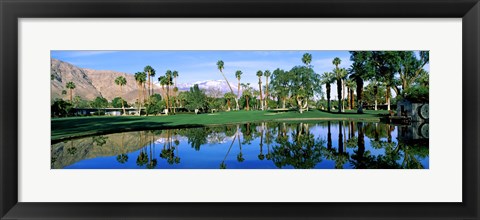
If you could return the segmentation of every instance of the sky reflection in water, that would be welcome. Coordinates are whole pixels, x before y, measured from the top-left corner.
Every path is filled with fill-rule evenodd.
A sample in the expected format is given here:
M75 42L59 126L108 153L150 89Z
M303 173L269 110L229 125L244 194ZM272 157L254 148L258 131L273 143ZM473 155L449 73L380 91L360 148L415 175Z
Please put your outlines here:
M143 169L147 168L164 169L272 169L282 168L317 169L429 169L428 124L417 124L406 126L397 126L380 123L343 121L332 121L332 122L298 123L269 122L182 129L127 132L71 140L51 145L51 169Z

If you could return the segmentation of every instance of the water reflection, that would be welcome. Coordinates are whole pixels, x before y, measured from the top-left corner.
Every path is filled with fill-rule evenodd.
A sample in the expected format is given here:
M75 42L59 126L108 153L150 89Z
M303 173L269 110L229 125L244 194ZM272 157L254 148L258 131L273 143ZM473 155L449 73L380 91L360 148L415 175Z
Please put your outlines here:
M129 132L97 136L66 141L51 146L51 168L56 169L167 169L272 169L278 168L313 169L424 169L429 167L428 124L403 126L398 126L389 124L346 121L326 121L328 122L305 123L268 122L193 128Z

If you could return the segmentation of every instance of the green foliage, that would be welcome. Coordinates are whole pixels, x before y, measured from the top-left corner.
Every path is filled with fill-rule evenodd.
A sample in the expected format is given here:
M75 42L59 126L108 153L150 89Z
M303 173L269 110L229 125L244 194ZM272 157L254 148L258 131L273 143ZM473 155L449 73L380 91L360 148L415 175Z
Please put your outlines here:
M148 65L144 67L144 72L146 73L148 77L154 77L156 74L155 68L154 70L150 65Z
M194 86L190 88L190 90L187 94L187 101L186 99L187 104L184 106L190 111L194 111L192 110L198 109L202 111L203 112L205 112L208 106L207 99L207 97L203 91L199 89L198 84L195 84Z
M100 147L106 144L108 139L108 137L102 136L96 136L92 137L92 144L96 144L95 145Z
M236 79L237 78L239 81L241 78L242 73L243 75L242 71L238 70L235 72Z
M429 89L428 87L420 86L414 86L407 89L404 94L405 98L413 102L429 103Z
M211 97L207 97L208 109L222 109L224 105L225 101L226 102L224 98L217 98Z
M115 82L116 85L122 86L126 85L127 81L125 77L121 76L120 76L116 78L114 82Z
M218 70L219 68L220 72L222 72L224 68L224 62L221 60L217 61L217 65L216 63Z
M141 151L137 158L136 162L137 166L142 167L148 163L148 157L147 153L146 153L142 151Z
M364 89L363 96L363 102L367 105L374 105L375 101L375 96L377 101L377 103L381 104L385 103L386 97L386 87L383 85L378 84L376 89L374 83L369 83ZM376 91L377 89L376 97L375 95L375 89Z
M193 148L198 151L200 150L200 146L205 144L208 143L207 137L210 132L209 133L209 128L205 127L201 127L203 128L199 128L181 129L179 131L179 135L185 136L188 140L188 144Z
M68 154L71 155L75 155L77 151L77 148L75 147L71 147L73 148L68 148L67 151Z
M307 66L309 66L312 60L312 55L309 53L305 53L302 57L302 62Z
M76 87L75 83L71 82L67 82L66 87L67 89L71 89L71 90L76 88Z
M134 75L134 77L136 81L138 84L142 84L146 82L146 78L147 76L145 72L136 72Z
M56 99L52 105L51 106L51 111L52 117L65 117L69 115L72 109L72 104L61 99Z
M320 83L320 79L319 75L314 72L313 69L303 66L296 66L289 71L290 81L290 91L293 97L297 100L301 99L305 101L309 98L314 97L315 94L320 94L322 91L320 86L318 86ZM302 106L298 106L296 107L302 108ZM297 105L297 103L294 104Z
M151 96L150 97L149 102L147 102L146 107L146 111L148 115L156 115L161 113L166 106L166 104L164 100L162 100L162 98L160 94L155 94Z
M102 97L96 97L95 100L92 101L90 105L94 108L97 108L98 110L98 115L102 115L106 113L104 112L99 110L102 108L104 108L108 107L108 100Z
M290 72L287 72L283 70L277 68L277 69L273 71L271 81L271 86L282 102L282 106L284 107L283 104L284 100L286 102L287 97L288 98L290 91Z
M416 79L416 83L417 83L422 86L428 88L429 86L429 73L426 71L422 69L422 70L417 80Z
M273 147L272 160L277 167L281 168L287 166L291 166L298 169L307 169L314 168L316 164L320 163L322 160L322 147L324 149L325 141L320 139L316 139L313 134L308 133L304 134L306 132L302 126L302 124L297 125L297 129L292 132L292 140L289 140L288 136L279 136L277 139L277 145Z
M127 102L120 97L115 97L112 101L112 107L116 108L120 108L122 107L122 103L123 101L123 106L126 108L130 107L129 106Z
M108 105L108 100L104 98L99 96L100 97L96 97L91 103L91 106L95 108L106 108Z
M117 156L116 159L119 163L123 164L127 162L128 162L128 155L126 154L121 154Z
M75 96L73 99L73 106L76 108L89 108L90 106L90 105L89 101L83 99L79 96Z

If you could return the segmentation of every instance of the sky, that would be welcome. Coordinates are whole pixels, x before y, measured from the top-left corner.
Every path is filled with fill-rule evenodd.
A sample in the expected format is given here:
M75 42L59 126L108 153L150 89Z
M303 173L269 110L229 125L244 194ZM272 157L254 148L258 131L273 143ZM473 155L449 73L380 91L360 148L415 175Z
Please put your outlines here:
M164 75L167 70L178 70L179 76L177 80L178 84L191 84L202 81L209 80L224 80L218 69L216 64L218 60L224 60L224 73L231 84L236 85L235 72L240 69L243 73L241 77L241 83L250 83L254 88L258 83L258 78L255 73L259 70L269 70L272 72L278 68L285 70L289 70L295 66L300 65L304 65L301 60L304 53L308 53L312 54L312 65L315 72L321 74L332 71L334 67L332 60L338 56L341 60L340 68L348 68L353 63L350 60L350 55L348 51L310 51L306 50L286 51L218 51L189 51L187 50L179 51L83 51L77 50L73 51L62 50L60 51L51 51L51 57L57 59L67 62L82 68L86 68L98 70L110 70L132 74L143 71L144 67L148 65L152 66L156 71L156 75L153 83L157 82L160 75ZM332 84L331 91L336 91L336 85ZM336 92L332 92L332 99L336 99ZM430 71L429 63L425 67L425 70ZM326 87L322 85L323 93Z
M312 54L312 64L315 71L320 74L324 72L331 71L334 67L332 63L333 58L338 57L342 60L340 67L349 67L351 63L348 51L51 51L51 57L57 59L70 63L79 67L100 70L111 70L133 74L137 72L143 71L144 67L148 65L152 66L156 71L155 82L159 76L164 75L167 70L177 70L179 73L178 83L193 83L206 80L223 80L223 77L218 70L216 64L218 60L223 60L225 69L223 71L230 82L236 82L235 73L238 69L243 72L241 82L254 85L258 83L258 78L255 73L259 70L269 70L272 72L277 68L288 70L297 65L303 65L301 59L303 54L307 52Z

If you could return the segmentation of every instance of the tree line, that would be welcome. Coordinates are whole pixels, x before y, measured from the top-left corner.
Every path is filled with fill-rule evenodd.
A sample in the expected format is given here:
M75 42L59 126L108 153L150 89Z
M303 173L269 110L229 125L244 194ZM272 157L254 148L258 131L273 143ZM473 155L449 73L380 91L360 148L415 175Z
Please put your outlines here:
M137 106L137 115L175 114L179 110L193 111L197 112L242 110L294 109L302 113L313 107L323 109L329 112L333 110L340 112L356 109L358 113L362 113L365 105L373 106L376 111L379 103L384 103L390 111L394 91L395 95L395 101L406 98L414 101L428 102L429 72L424 68L429 62L429 51L421 51L417 53L411 51L349 51L352 64L347 68L340 68L342 61L339 57L332 58L332 70L321 74L316 72L312 62L313 56L309 53L305 53L301 58L303 65L294 66L290 70L276 69L272 72L268 70L259 70L255 73L258 78L258 86L253 86L248 83L241 83L243 73L240 69L235 71L234 75L237 81L237 91L234 91L224 71L226 65L221 59L216 63L217 68L227 84L230 91L222 95L219 91L200 89L196 84L187 91L179 91L177 85L178 71L167 70L164 75L157 77L163 94L155 94L152 78L156 76L156 71L149 64L143 70L134 74L138 93L136 102L129 105L123 98L123 88L127 83L126 77L120 76L112 82L119 87L118 96L111 102L120 103L125 115L125 106ZM54 103L56 110L70 104L70 108L76 107L72 95L76 85L72 82L67 82L66 87L69 91L69 103L60 99ZM107 106L100 96L91 102L91 106ZM332 99L332 85L336 85L336 99ZM327 91L321 90L323 85ZM61 93L67 95L66 90Z

